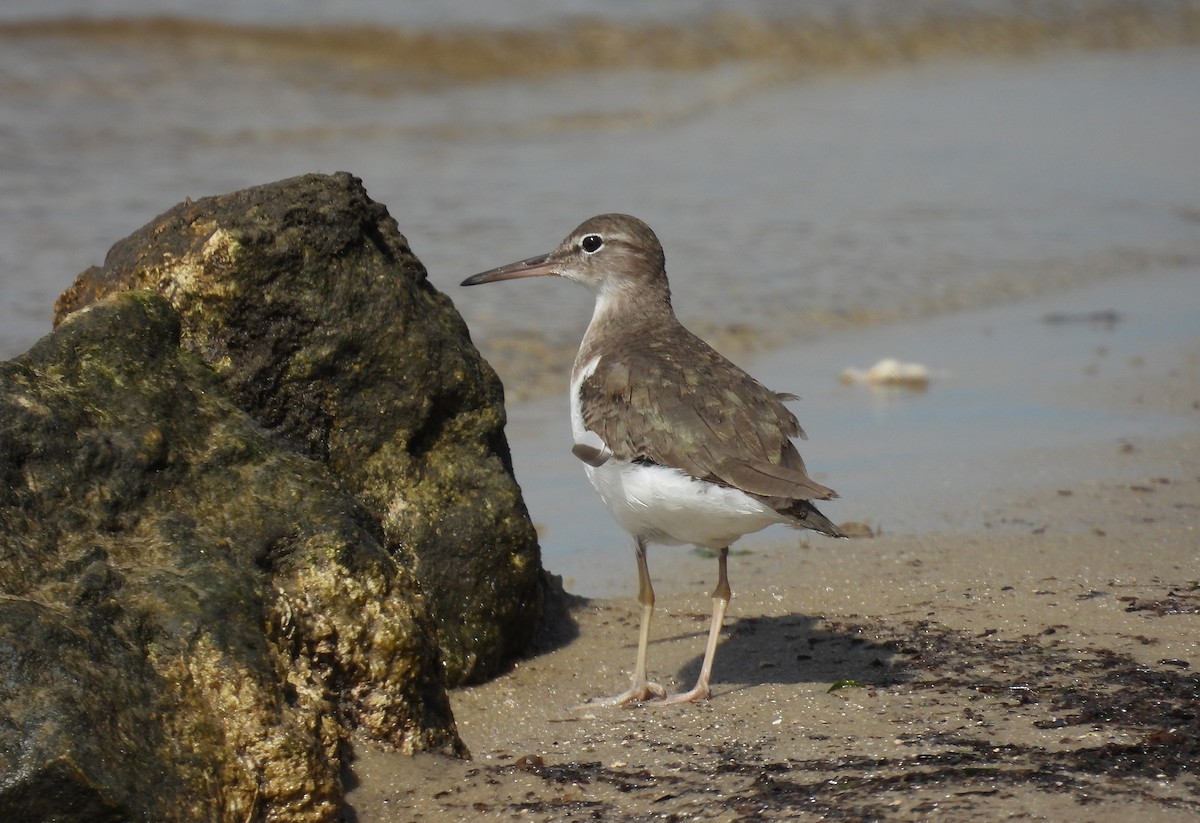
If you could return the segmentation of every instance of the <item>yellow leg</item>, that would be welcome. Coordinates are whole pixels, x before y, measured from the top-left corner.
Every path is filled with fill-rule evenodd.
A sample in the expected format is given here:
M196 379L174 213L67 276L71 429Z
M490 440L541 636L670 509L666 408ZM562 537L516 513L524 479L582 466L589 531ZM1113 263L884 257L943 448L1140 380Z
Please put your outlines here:
M655 599L647 562L645 541L638 536L635 540L635 549L639 579L639 590L638 599L641 606L641 615L638 648L634 671L630 688L621 694L608 698L590 700L587 705L625 705L665 696L665 690L657 684L649 681L647 671L648 646Z
M718 558L719 566L719 577L718 582L712 594L713 610L709 633L702 665L696 685L689 691L669 696L663 702L669 704L688 702L711 697L710 682L712 665L731 594L727 573L727 564L728 546L720 550Z

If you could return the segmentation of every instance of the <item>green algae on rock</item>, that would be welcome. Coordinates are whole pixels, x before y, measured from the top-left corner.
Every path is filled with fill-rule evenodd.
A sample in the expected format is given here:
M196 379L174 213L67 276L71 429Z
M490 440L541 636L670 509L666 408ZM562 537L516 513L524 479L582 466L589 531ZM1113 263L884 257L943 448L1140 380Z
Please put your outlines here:
M358 179L343 173L303 176L226 195L181 203L112 248L103 267L86 270L57 301L56 322L107 293L144 288L162 293L180 313L183 344L217 372L239 406L267 428L326 464L382 528L384 546L402 565L414 567L435 621L450 685L476 682L493 674L528 645L543 604L543 575L537 539L513 475L504 434L503 394L499 380L471 343L465 325L448 298L434 289L385 207L370 200Z
M411 569L398 565L381 544L379 527L324 466L264 429L232 402L211 369L179 345L179 317L162 296L136 291L114 295L75 315L19 358L0 364L0 818L16 820L213 820L332 821L341 813L343 770L352 730L402 750L464 752L451 716L433 630Z

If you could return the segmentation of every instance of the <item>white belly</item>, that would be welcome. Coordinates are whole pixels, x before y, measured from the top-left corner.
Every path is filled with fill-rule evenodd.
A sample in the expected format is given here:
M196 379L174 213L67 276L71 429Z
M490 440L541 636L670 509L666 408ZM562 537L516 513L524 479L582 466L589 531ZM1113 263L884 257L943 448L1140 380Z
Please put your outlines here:
M786 520L768 506L741 491L694 479L678 470L656 465L633 464L610 460L600 467L585 466L589 479L620 526L629 533L661 544L690 544L715 549L727 546L743 535Z
M695 479L676 469L658 465L623 462L611 457L600 466L584 465L589 479L620 526L629 533L661 544L689 544L715 549L726 547L739 537L788 520L758 500L738 490ZM584 427L580 406L579 389L581 382L592 374L598 363L598 357L587 364L576 376L571 389L571 413L574 442L597 448L606 447L598 436Z

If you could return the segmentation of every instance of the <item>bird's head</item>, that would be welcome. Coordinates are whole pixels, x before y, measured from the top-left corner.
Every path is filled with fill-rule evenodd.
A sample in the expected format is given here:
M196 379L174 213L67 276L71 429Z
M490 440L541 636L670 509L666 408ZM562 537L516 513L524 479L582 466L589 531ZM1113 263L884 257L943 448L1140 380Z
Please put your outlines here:
M462 282L464 286L537 276L556 276L579 283L598 295L611 296L630 289L641 295L662 294L669 298L663 250L654 232L640 219L625 214L605 214L588 219L567 236L552 252L516 262L475 275Z

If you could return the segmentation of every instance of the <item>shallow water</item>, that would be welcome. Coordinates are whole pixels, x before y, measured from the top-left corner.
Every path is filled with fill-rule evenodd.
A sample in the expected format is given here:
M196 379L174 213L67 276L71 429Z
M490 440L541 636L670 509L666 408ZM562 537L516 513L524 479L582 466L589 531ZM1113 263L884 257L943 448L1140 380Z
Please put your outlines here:
M925 359L956 374L1006 375L1028 358L989 359L975 312L1117 282L1138 298L1143 284L1170 282L1176 300L1191 306L1200 247L1200 3L1022 3L1018 2L834 3L621 3L581 0L568 4L212 3L201 22L183 1L21 2L0 9L0 357L14 356L48 330L54 297L117 241L178 202L312 171L352 170L393 214L438 287L451 295L506 385L512 407L510 433L534 519L545 525L546 563L590 594L626 590L624 542L565 451L546 445L565 420L565 375L591 309L588 295L568 284L540 280L461 290L457 284L471 273L547 250L581 220L600 211L629 211L651 222L664 243L679 315L694 329L777 386L806 395L797 411L814 438L805 449L813 468L844 494L832 516L918 531L940 517L938 487L963 481L938 463L956 456L932 435L944 429L1010 444L1021 434L1050 446L1083 431L1107 438L1120 424L1105 412L1008 400L1021 375L937 385L928 395L868 403L828 376L886 355ZM1052 355L1070 351L1071 340L1026 317L1027 331Z
M578 2L547 16L545 3L509 3L480 19L463 10L441 21L402 6L258 3L205 6L212 23L182 19L194 3L74 3L6 5L7 20L39 16L41 22L0 24L0 356L12 356L48 329L53 298L118 240L177 202L311 171L351 170L392 212L439 287L450 292L516 397L541 384L546 354L572 348L589 309L567 289L463 293L456 285L467 274L547 249L590 214L621 209L648 219L664 240L680 312L693 327L732 347L781 345L812 331L977 304L1200 254L1197 151L1200 128L1200 51L1161 46L1200 40L1200 11L1188 3L1027 5L1002 2L927 3L900 14L889 3L813 4L781 21L782 4L737 5L738 16L674 15L684 6L670 0L645 5ZM1114 50L1062 51L1080 45Z

